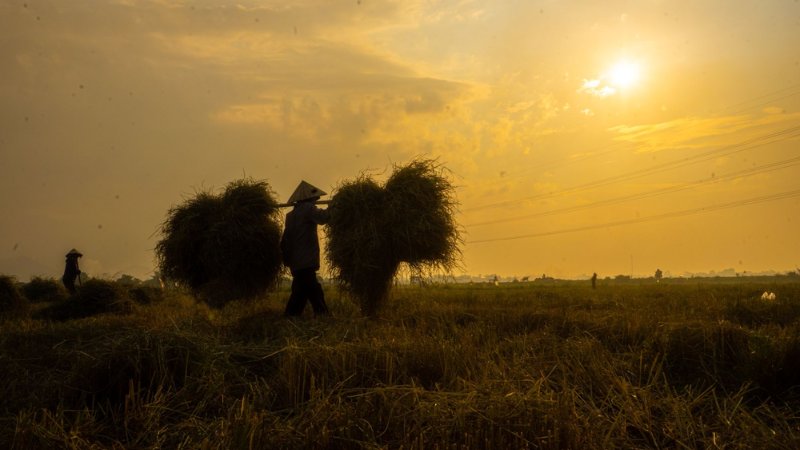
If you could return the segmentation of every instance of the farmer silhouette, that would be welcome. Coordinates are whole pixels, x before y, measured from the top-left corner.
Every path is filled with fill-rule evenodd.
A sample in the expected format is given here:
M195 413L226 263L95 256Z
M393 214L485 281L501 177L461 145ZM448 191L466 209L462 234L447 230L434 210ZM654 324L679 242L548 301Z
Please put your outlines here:
M81 273L78 263L78 258L84 256L73 247L66 255L65 271L62 277L62 282L71 295L76 293L75 282L79 277Z
M592 275L591 279L591 283L592 289L596 289L597 274L596 272Z
M315 203L325 192L302 180L287 202L295 206L286 216L285 227L281 242L281 248L284 264L290 268L293 279L291 289L291 294L285 309L285 316L298 316L302 314L307 301L311 303L315 315L329 315L322 288L316 277L316 273L320 267L320 250L317 231L318 225L327 223L329 218L329 212L317 207Z

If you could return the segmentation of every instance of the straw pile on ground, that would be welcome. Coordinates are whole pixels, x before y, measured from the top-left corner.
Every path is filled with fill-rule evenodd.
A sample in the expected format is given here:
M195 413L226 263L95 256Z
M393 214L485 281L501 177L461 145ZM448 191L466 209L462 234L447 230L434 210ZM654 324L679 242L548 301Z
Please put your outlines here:
M278 204L267 182L242 179L230 183L220 195L203 192L170 209L161 229L163 239L155 246L159 269L166 277L189 287L197 297L214 307L220 307L229 301L255 297L264 293L276 284L281 270L280 246L281 224Z
M75 295L71 296L68 301L53 302L49 307L41 310L37 315L38 318L45 318L58 321L64 321L78 319L103 314L126 314L132 312L133 304L122 285L112 281L99 279L90 279L82 284Z
M438 164L431 160L416 160L405 166L397 166L383 188L367 175L344 183L337 189L330 206L330 220L327 226L328 244L326 250L334 275L359 304L364 315L375 315L386 301L393 279L400 264L405 262L415 270L439 268L446 270L454 266L458 254L459 234L454 215L457 206L453 187Z
M22 292L27 299L32 303L41 302L47 302L62 301L68 298L68 293L61 282L51 278L33 277L30 281L22 286Z

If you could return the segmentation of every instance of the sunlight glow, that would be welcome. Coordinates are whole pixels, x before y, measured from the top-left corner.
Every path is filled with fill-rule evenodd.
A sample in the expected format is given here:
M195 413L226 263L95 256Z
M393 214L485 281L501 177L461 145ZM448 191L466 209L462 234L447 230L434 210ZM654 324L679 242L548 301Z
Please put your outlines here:
M582 85L577 92L586 93L598 97L608 97L620 94L624 91L635 87L640 82L642 70L639 63L628 60L620 60L603 73L596 78L584 79Z
M620 61L609 70L607 76L610 84L622 89L631 87L637 84L641 75L641 70L638 64L628 61Z

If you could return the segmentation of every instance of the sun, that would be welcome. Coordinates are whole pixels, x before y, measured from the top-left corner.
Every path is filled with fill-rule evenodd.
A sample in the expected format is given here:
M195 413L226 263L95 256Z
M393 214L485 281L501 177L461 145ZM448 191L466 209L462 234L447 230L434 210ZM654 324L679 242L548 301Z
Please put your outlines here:
M626 95L635 91L642 81L643 67L639 61L628 59L620 59L615 63L602 72L595 78L584 79L583 84L577 91L602 98L618 95Z
M631 61L619 61L608 70L607 75L608 82L613 86L620 89L630 88L638 84L641 77L641 68L639 64Z

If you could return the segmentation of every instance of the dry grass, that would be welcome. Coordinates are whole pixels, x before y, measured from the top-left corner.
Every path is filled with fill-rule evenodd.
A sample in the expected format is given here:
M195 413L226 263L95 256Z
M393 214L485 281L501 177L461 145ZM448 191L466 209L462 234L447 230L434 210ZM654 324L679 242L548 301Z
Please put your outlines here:
M280 320L285 291L252 303L234 303L216 311L182 297L138 308L126 316L108 315L56 324L43 321L5 321L0 328L1 377L0 440L15 448L490 448L798 448L800 437L798 358L800 322L748 324L738 320L743 302L755 301L764 285L702 286L623 286L593 290L587 287L519 285L497 287L484 285L396 289L380 320L365 320L347 301L330 291L327 298L337 319ZM775 311L800 311L800 284L770 285L780 301L759 306L768 316Z

